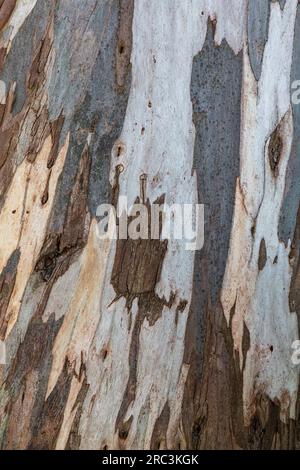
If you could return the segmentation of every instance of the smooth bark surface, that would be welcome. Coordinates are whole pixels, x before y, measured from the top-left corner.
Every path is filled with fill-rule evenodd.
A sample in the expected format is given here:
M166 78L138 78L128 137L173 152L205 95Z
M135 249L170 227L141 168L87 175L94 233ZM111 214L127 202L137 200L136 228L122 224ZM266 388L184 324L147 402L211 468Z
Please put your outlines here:
M297 0L2 0L0 6L0 338L6 350L5 364L0 366L0 448L5 449L288 449L299 447L299 366L292 361L292 343L299 338L300 290L300 104L292 103L292 84L300 78L300 5ZM201 251L187 251L183 240L100 240L97 234L97 209L100 204L117 204L119 196L126 196L129 203L205 204L205 241Z

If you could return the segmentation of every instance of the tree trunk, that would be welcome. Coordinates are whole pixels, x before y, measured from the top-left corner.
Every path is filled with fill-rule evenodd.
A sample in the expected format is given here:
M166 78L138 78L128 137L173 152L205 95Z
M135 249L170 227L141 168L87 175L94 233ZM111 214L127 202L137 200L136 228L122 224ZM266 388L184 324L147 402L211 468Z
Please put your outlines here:
M3 364L0 368L0 445L2 449L224 449L296 448L299 441L299 360L292 360L294 342L299 338L300 290L300 107L294 85L300 78L300 5L297 0L16 0L0 0L0 337ZM119 240L99 237L97 209L103 203L115 205L125 195L129 205L137 202L176 204L204 204L205 218L204 246L200 251L187 250L183 240Z

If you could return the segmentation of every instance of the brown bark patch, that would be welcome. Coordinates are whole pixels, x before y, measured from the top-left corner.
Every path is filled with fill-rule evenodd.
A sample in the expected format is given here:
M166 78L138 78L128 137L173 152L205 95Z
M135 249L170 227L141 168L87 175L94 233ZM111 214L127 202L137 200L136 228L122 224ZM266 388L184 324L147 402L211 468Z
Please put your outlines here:
M63 421L65 405L69 394L72 376L71 367L66 359L64 367L59 377L57 384L47 399L44 405L36 423L33 429L33 435L30 443L28 447L30 449L43 449L47 450L55 448L56 441Z
M2 69L5 61L7 50L7 49L2 47L0 50L0 72Z
M77 408L75 416L72 425L66 446L66 450L78 450L80 446L81 441L81 437L79 433L79 425L82 412L83 404L89 388L89 383L88 385L85 378L74 405L73 409Z
M148 238L144 239L140 238L134 241L130 238L117 240L116 253L112 273L111 282L117 294L117 298L126 297L126 307L130 310L133 300L142 296L145 301L147 294L152 294L153 304L156 305L155 287L160 278L163 261L167 252L168 240L154 239L151 238L151 207L149 201L147 202L148 216ZM134 218L128 217L128 226ZM139 198L135 201L139 204ZM160 228L160 236L161 234L161 226Z
M119 93L123 93L125 88L126 80L127 75L130 70L130 60L132 44L132 22L134 6L134 0L120 0L119 20L119 24L117 36L116 64L116 77L117 89Z
M8 419L6 448L11 450L26 449L28 445L31 435L31 415L38 386L38 372L32 369L22 381L19 393L14 401L9 404L9 419Z
M242 345L243 361L243 365L242 370L244 371L246 363L247 353L250 348L251 341L250 334L245 322L243 324L243 330Z
M270 167L275 177L278 175L278 168L283 148L283 143L282 138L280 134L280 124L279 124L271 135L270 138L268 150L268 154Z
M175 318L175 322L176 326L178 322L178 317L180 313L182 313L185 309L188 303L188 301L184 299L180 299L180 300L176 309Z
M50 123L50 128L52 139L52 146L48 159L47 166L49 169L53 167L57 158L59 149L59 145L60 137L64 122L64 117L61 112L60 117L54 121Z
M18 0L4 0L0 8L0 31L2 30L8 21L16 5L16 1Z
M88 147L85 147L82 153L76 178L75 183L72 190L71 197L69 202L66 221L60 243L60 250L63 251L72 247L83 247L86 241L87 234L85 228L85 223L86 221L88 201L87 202L88 194L88 189L91 163L89 154Z
M227 324L221 305L215 305L214 311L207 309L206 333L205 341L204 366L201 384L199 405L193 427L192 438L192 449L234 449L247 448L246 433L243 420L243 380L238 353L234 349L231 331L231 326Z
M61 267L61 263L65 258L64 271L68 268L71 256L84 247L87 240L88 227L86 225L86 219L88 211L87 206L87 199L90 170L90 160L87 146L83 151L80 162L75 182L72 191L68 207L64 228L62 233L48 233L46 237L38 260L35 267L35 271L40 272L43 281L48 282L52 276L58 263Z
M166 448L166 438L168 426L170 418L170 409L168 401L167 401L164 406L161 413L157 419L154 426L153 431L151 438L151 442L150 446L151 450L157 450Z
M287 423L283 423L280 418L280 404L272 401L264 394L258 394L255 398L255 413L251 419L251 423L248 429L248 444L247 448L251 450L255 450L282 449L286 450L295 448L295 421L289 419Z
M120 425L118 434L120 439L124 441L127 439L130 429L133 420L133 416L131 415L127 420Z
M267 260L267 253L266 244L264 238L262 238L260 244L258 262L258 268L261 272L264 268Z
M15 149L16 148L18 132L18 127L19 127L17 123L15 123L9 128L4 130L0 130L0 171L4 165L11 154Z

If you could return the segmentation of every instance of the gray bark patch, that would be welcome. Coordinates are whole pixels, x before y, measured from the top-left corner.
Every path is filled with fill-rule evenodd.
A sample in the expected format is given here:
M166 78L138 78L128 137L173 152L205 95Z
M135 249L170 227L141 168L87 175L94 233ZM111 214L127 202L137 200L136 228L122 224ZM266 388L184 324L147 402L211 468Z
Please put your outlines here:
M39 0L36 4L30 15L26 19L13 41L11 49L6 59L0 76L3 81L8 84L15 82L17 83L13 111L14 115L21 111L24 105L26 98L26 77L33 59L34 54L43 37L49 17L52 2L48 0Z
M211 27L209 27L206 41L202 50L194 59L191 86L191 96L193 104L193 116L196 132L194 155L194 167L197 171L199 199L205 206L205 233L204 246L200 253L196 255L195 264L193 302L198 315L199 329L198 345L203 344L203 319L207 301L215 304L218 300L226 264L234 205L236 178L239 174L240 109L241 103L242 63L242 54L236 56L224 41L220 47L215 47Z
M66 40L62 35L63 27L56 27L60 32L56 47L63 57L58 58L49 91L51 98L50 108L52 116L57 116L61 109L66 116L66 121L61 137L61 145L70 129L70 142L65 164L64 170L59 180L52 213L51 230L60 231L64 223L67 206L66 201L70 197L80 159L89 134L91 138L89 149L91 164L88 191L88 205L92 216L96 215L97 208L100 204L110 202L111 196L111 190L109 182L110 158L112 148L121 131L124 121L129 93L131 78L130 72L125 76L123 89L121 94L116 83L116 56L120 9L116 2L105 2L105 5L97 4L89 21L89 27L95 35L95 46L98 51L84 49L84 54L89 57L88 70L84 70L83 75L79 73L74 84L70 79L69 61L68 48L62 45L68 40L70 45L78 40L77 47L79 47L80 38L74 37L69 30ZM72 45L74 56L76 52L76 46ZM57 93L56 89L60 90L61 95ZM130 43L127 47L132 48Z
M292 102L293 110L294 132L291 153L289 160L286 174L285 193L281 211L278 232L279 238L283 240L286 243L293 238L297 217L297 213L300 201L300 125L300 104L293 104ZM294 45L293 60L291 74L291 85L295 81L300 79L300 5L298 5L294 38Z
M264 50L266 42L268 38L268 30L270 10L270 4L268 0L249 0L248 24L249 56L252 69L256 79L259 80L261 73Z

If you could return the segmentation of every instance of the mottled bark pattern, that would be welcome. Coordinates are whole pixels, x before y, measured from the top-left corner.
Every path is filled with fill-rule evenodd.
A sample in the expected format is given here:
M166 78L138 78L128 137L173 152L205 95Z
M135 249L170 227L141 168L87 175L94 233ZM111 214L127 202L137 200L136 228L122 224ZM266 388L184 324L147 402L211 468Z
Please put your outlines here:
M300 79L300 6L298 1L215 0L0 0L0 340L5 343L6 363L0 366L0 449L291 449L299 447L299 367L291 362L292 344L299 336L300 312L300 105L291 102L291 82ZM205 207L205 241L201 252L188 251L179 240L100 240L97 234L97 207L104 202L117 206L120 196L127 196L129 204L145 202L150 214L152 203L203 203Z

